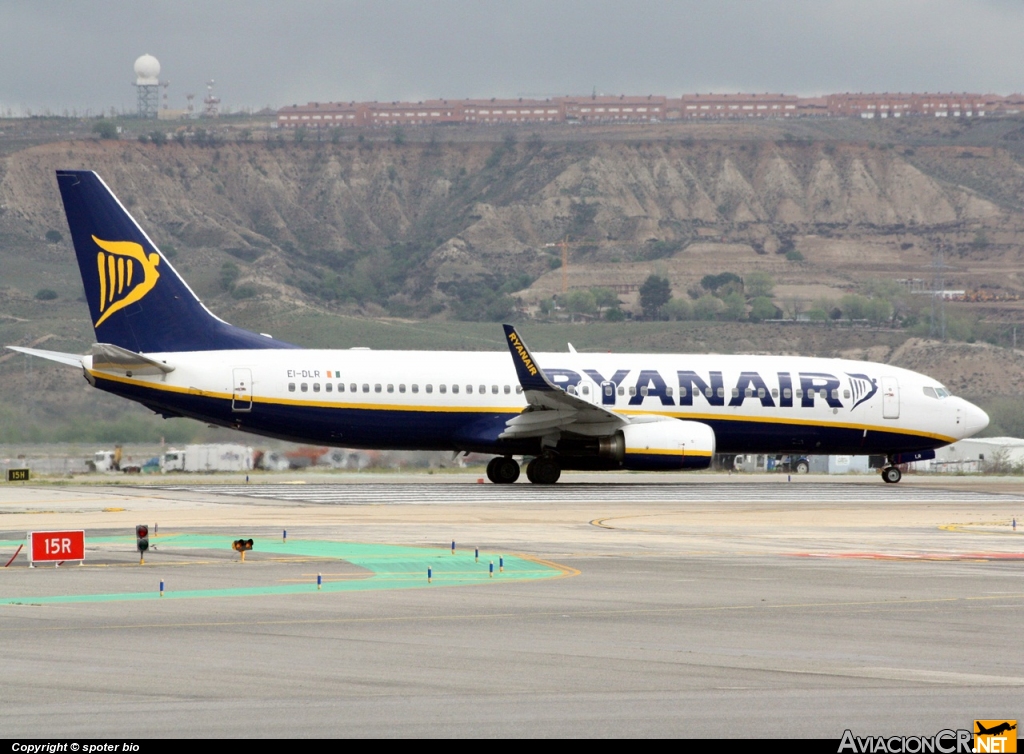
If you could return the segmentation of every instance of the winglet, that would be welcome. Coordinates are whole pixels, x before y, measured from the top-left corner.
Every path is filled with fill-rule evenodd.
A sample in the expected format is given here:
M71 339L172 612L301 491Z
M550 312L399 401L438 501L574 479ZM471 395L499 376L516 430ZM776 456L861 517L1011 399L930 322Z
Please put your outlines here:
M513 326L508 324L503 325L506 338L517 373L519 381L524 391L548 391L559 390L546 377Z

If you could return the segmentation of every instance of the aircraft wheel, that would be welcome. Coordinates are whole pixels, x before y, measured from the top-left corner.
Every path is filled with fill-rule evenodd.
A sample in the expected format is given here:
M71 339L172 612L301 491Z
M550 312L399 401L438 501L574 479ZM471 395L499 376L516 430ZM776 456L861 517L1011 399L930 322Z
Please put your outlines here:
M882 474L883 480L887 483L896 484L902 479L902 473L898 468L894 466L883 468Z
M527 467L527 476L530 482L537 484L553 484L557 482L560 476L561 470L556 462L548 458L540 457L530 462Z
M512 484L516 482L520 475L520 466L512 457L498 457L492 462L497 462L494 467L495 471L492 481L498 484Z
M493 457L488 463L486 467L486 475L489 481L496 484L501 483L501 482L498 476L497 468L499 463L502 459L501 457Z
M805 474L809 472L809 466L808 462L804 461L799 461L795 467L795 472L798 474Z

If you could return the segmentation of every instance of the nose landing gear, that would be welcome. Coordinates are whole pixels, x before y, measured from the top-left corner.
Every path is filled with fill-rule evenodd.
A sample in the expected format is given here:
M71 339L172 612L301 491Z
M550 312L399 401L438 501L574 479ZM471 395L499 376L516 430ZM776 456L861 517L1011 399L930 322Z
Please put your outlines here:
M884 482L892 484L898 483L902 479L902 474L898 467L894 466L888 466L882 469L881 475Z

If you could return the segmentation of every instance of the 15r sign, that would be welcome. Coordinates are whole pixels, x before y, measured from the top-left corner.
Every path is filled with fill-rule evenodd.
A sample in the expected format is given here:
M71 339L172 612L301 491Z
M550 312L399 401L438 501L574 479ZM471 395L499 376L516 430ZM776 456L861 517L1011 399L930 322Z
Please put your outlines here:
M59 562L71 560L84 561L84 531L47 531L45 532L30 532L28 557L30 564L41 562Z

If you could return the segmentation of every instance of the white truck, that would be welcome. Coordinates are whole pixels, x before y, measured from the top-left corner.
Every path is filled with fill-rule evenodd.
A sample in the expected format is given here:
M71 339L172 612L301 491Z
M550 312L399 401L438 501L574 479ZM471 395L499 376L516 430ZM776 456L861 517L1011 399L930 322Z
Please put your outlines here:
M181 449L169 449L161 456L161 473L176 472L241 472L253 470L253 448L238 444L220 443L222 444L190 444Z

